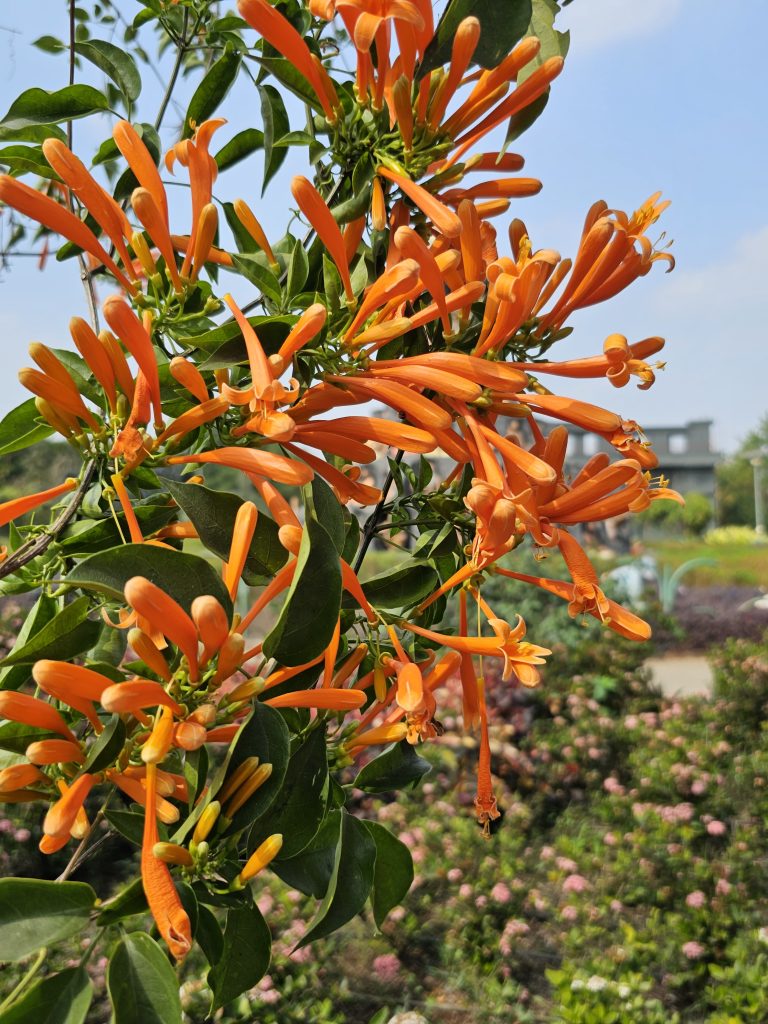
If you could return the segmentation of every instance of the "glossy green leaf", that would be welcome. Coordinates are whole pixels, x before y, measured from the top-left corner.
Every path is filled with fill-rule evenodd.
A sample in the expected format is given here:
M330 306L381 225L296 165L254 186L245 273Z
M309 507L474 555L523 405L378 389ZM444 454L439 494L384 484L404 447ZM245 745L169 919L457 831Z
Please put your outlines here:
M113 1024L181 1024L182 1016L178 982L175 971L161 947L145 932L134 932L122 937L113 951L107 970L107 986L113 1010Z
M570 35L568 31L562 32L554 29L554 21L560 10L557 0L532 0L532 9L530 23L525 34L536 35L540 41L540 50L536 57L525 66L518 76L518 82L522 82L539 66L546 60L553 56L566 56L569 48Z
M188 612L195 598L202 595L215 596L230 617L232 612L231 599L220 577L209 563L202 558L168 548L138 544L127 544L97 553L83 560L65 577L65 582L83 589L104 593L119 601L124 601L124 586L129 578L142 575L157 585L173 598Z
M437 26L433 39L428 46L418 70L419 77L450 62L453 41L460 22L466 17L473 16L479 20L481 28L479 41L473 57L473 62L487 68L495 67L512 49L525 33L531 18L531 0L457 0L450 0Z
M266 265L266 258L260 254L244 254L232 254L233 265L243 276L258 288L266 298L279 305L282 299L282 290L278 278Z
M344 508L329 485L319 474L315 474L313 480L305 489L305 501L313 511L314 518L323 525L340 555L343 550L345 542L347 529L344 516Z
M134 57L125 49L103 40L88 40L74 43L75 52L92 63L112 80L129 103L136 102L141 92L141 78Z
M8 169L8 173L17 176L24 174L36 174L41 177L51 179L57 176L48 163L39 147L20 144L13 144L0 149L0 165Z
M223 949L218 961L208 973L207 980L213 994L211 1013L224 1006L245 991L256 985L267 971L271 957L271 933L257 906L228 909L223 939Z
M88 757L84 770L92 773L101 771L113 764L123 747L126 737L126 726L119 714L114 714L89 750Z
M215 965L221 958L224 947L223 933L215 913L202 903L198 904L198 925L195 939L202 951L211 966Z
M121 535L114 518L111 516L94 522L78 521L71 525L59 541L59 549L68 555L93 553L117 546L122 542ZM133 507L137 519L144 535L148 536L168 523L174 518L175 510L166 502L162 504L148 504L135 503ZM117 518L125 536L129 536L124 514L119 511Z
M56 138L62 141L66 141L66 134L57 124L41 125L32 124L19 128L11 128L0 126L0 141L7 142L31 142L40 143L49 138Z
M370 894L373 885L376 854L376 845L365 825L351 814L342 810L340 836L336 851L333 872L327 892L316 914L296 948L300 948L335 931L361 912Z
M12 648L9 654L13 654L14 650L20 649L44 627L56 614L58 607L57 601L46 593L42 593L27 614L17 634ZM7 689L16 690L30 678L30 670L22 665L0 669L0 690Z
M57 124L64 121L81 118L97 112L109 110L109 106L106 98L99 90L87 85L73 85L51 92L38 88L33 88L25 91L14 101L0 124L0 128L21 129L31 125Z
M236 53L225 51L223 55L211 66L197 87L190 101L184 121L184 137L192 136L194 128L210 117L225 98L237 77L240 65L240 56Z
M322 728L315 728L291 756L282 786L270 809L251 830L248 840L248 849L251 853L269 836L276 833L283 835L283 844L280 853L282 859L290 858L301 852L313 839L324 817L327 802L328 772L325 733Z
M314 517L309 516L305 523L294 576L278 620L264 642L264 655L274 657L281 665L292 666L304 664L320 654L330 642L338 620L341 598L341 571L338 553L328 532Z
M32 42L32 45L44 52L49 53L57 53L65 51L67 47L63 41L51 35L43 35Z
M53 738L55 734L22 723L6 722L0 726L0 750L4 750L19 754L23 754L32 742L48 738Z
M379 793L403 789L417 783L425 775L431 771L431 766L428 761L417 754L413 746L404 741L390 746L363 767L354 782L355 787L370 793Z
M0 422L0 456L24 449L50 436L54 431L46 424L40 424L35 421L40 417L33 399L29 399L8 413Z
M98 638L101 628L100 621L87 619L90 601L86 596L81 596L58 613L21 647L17 647L0 662L3 667L30 663L42 658L66 660L91 648Z
M287 296L292 297L298 295L304 287L308 278L309 268L307 253L301 240L296 238L289 265L286 286Z
M236 813L227 832L236 832L248 827L269 809L282 787L289 761L290 741L287 727L279 712L265 704L257 703L250 717L239 734L231 757L226 775L228 778L248 757L257 756L260 764L272 763L272 773L267 780Z
M274 147L274 143L290 130L288 115L281 94L272 85L259 85L258 89L261 100L261 108L264 136L264 168L262 184L262 196L270 181L282 166L287 154L287 149Z
M376 846L376 858L373 887L371 898L376 926L380 928L389 912L404 899L413 881L414 871L412 856L407 846L382 825L370 820L363 820L362 823L368 831Z
M49 946L82 930L85 926L97 896L89 885L79 882L60 883L32 878L9 878L0 878L0 961L18 961L44 946Z
M384 608L407 608L413 606L433 592L439 585L438 575L431 566L419 562L398 566L392 571L385 572L366 581L362 585L363 591L373 606Z
M220 172L236 164L250 155L257 150L263 147L264 136L262 132L254 128L247 128L237 134L216 153L214 158Z
M118 833L134 845L141 846L143 841L144 819L144 810L134 810L120 809L116 807L109 807L105 813L105 817ZM166 839L167 831L164 825L159 824L157 829L161 840Z
M317 96L310 84L291 62L281 57L265 57L261 58L260 63L280 82L300 99L318 111L322 109Z
M550 95L550 90L547 90L533 102L511 117L509 123L504 145L504 150L521 135L528 130L543 112L547 105Z
M272 862L270 869L289 885L319 900L326 894L333 874L341 830L341 810L332 810L327 816L312 840L299 854L287 859L278 859Z
M93 985L84 967L66 969L44 978L33 985L25 994L0 1016L1 1024L84 1024L93 996Z
M238 510L245 501L237 495L223 491L216 491L201 485L168 481L168 488L174 499L192 522L206 548L223 559L228 559L233 530ZM277 524L265 513L259 512L256 527L246 560L243 577L248 586L257 586L271 579L287 560L287 552L279 542Z
M231 346L232 355L245 362L247 357L244 340L239 326L235 321L231 321L195 339L195 344L200 350L210 353L220 353L223 346ZM248 317L248 322L254 327L268 356L277 351L297 319L294 315L269 316L258 315ZM208 368L206 363L202 368Z

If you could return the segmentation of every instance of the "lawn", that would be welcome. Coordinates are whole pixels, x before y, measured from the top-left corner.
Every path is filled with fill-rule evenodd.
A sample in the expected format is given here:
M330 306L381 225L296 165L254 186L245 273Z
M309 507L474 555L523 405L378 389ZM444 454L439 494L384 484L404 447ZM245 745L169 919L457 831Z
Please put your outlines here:
M723 586L732 585L768 587L768 544L747 544L741 543L709 545L697 539L655 541L648 545L649 549L657 558L660 564L674 569L691 559L706 557L714 560L715 564L696 567L685 578L686 585L709 586Z

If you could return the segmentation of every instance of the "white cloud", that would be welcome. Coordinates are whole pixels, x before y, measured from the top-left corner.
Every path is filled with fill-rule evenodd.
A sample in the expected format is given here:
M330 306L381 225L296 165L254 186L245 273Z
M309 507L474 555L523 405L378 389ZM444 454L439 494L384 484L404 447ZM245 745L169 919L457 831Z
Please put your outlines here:
M572 44L574 51L580 54L614 44L621 40L652 35L673 21L682 6L683 0L577 0L565 9L557 22L558 29L572 29Z

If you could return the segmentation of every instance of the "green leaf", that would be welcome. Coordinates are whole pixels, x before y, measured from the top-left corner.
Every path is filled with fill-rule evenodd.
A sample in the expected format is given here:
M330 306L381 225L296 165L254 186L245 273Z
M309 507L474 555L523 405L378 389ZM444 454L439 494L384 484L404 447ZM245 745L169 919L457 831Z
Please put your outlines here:
M9 653L13 654L15 650L20 649L46 625L55 616L58 606L56 600L46 593L42 593L28 613L16 636L14 644ZM8 667L0 670L0 690L16 690L28 680L30 676L29 669L22 665L14 667Z
M287 726L278 711L262 703L256 703L251 715L238 735L224 781L234 773L242 762L253 756L259 757L259 764L272 763L272 773L265 783L256 791L236 813L227 832L237 832L249 826L269 809L283 785L289 761L290 741Z
M229 595L220 578L211 565L201 557L166 548L136 544L127 544L97 553L81 561L64 579L67 584L107 594L119 601L124 601L124 585L133 576L143 576L160 587L188 612L195 598L202 595L213 595L222 605L229 617L233 613Z
M306 251L300 239L296 239L289 265L286 286L287 294L289 298L299 294L306 283L309 272L309 264Z
M41 424L36 422L39 416L34 399L29 399L8 413L0 422L0 456L24 449L50 436L54 431L46 424Z
M14 129L22 129L32 125L52 125L61 122L81 118L97 112L110 110L107 99L100 91L88 85L71 85L56 91L51 92L38 88L33 88L25 91L14 101L0 124L0 128Z
M547 90L533 102L511 117L509 122L504 144L504 150L521 135L528 130L543 112L547 105L550 95L550 90Z
M184 138L192 135L194 128L210 117L227 95L237 76L240 65L240 55L227 51L211 66L197 87L190 101L184 121Z
M290 130L288 115L281 95L272 85L261 85L257 87L261 98L261 107L264 135L264 168L262 186L262 196L270 181L281 167L287 155L287 149L275 147L275 141L287 134Z
M371 820L363 820L362 823L368 831L376 846L376 858L373 887L371 898L376 926L380 928L389 912L403 900L410 888L414 875L413 860L408 847L383 826Z
M253 128L248 128L238 133L216 153L214 158L220 172L238 163L263 146L264 138L263 132Z
M294 575L284 604L277 622L264 641L264 654L287 666L297 666L310 661L321 653L329 644L338 620L341 598L341 571L338 553L328 532L313 516L308 516L305 522Z
M292 63L286 59L278 57L265 57L260 58L260 64L300 99L305 103L319 111L322 109L316 94L308 82Z
M74 43L74 51L92 63L112 80L129 103L135 102L140 94L142 85L140 75L135 60L128 51L109 42L100 39Z
M112 765L123 747L126 737L126 727L119 714L114 714L94 743L90 748L88 757L84 770L92 773L100 771Z
M244 502L238 495L223 491L215 491L202 485L168 481L168 488L172 496L196 528L202 542L208 550L226 560L229 556L230 545L237 513ZM245 564L243 578L249 587L266 583L287 561L287 553L278 540L278 525L266 513L260 512Z
M33 142L40 143L49 138L55 138L66 142L66 134L58 125L52 124L50 125L31 125L14 129L0 126L0 141L15 142Z
M50 179L57 176L43 155L41 148L34 146L16 144L7 146L0 150L0 163L7 168L12 175L17 176L24 174L33 174Z
M252 853L269 835L283 834L283 843L280 853L281 859L288 859L299 853L312 841L324 817L327 802L328 772L325 733L324 729L315 728L291 756L282 787L267 814L261 818L251 831L248 840L248 851Z
M121 536L114 518L110 517L96 522L78 521L70 526L58 542L60 550L68 555L75 554L86 554L117 546L121 543ZM133 508L143 533L146 537L174 519L175 511L168 503L162 504L158 503L158 496L153 496L151 504L135 503ZM123 528L123 537L128 535L124 513L118 513L117 518Z
M93 985L84 967L66 969L43 979L32 986L21 999L15 1002L0 1018L3 1024L84 1024L93 996Z
M49 35L43 35L32 42L32 45L44 52L51 53L56 53L65 51L67 47L65 43L56 37Z
M282 302L282 289L277 276L268 267L266 257L259 253L254 253L232 254L233 265L241 274L261 291L265 297L271 300L276 306Z
M49 946L80 931L86 926L90 912L96 900L96 895L90 886L80 882L56 882L31 878L2 878L0 882L0 961L18 961L44 946Z
M333 872L328 889L322 903L304 935L295 948L300 948L335 931L362 911L373 886L376 851L376 845L364 824L352 815L342 810L340 838L337 846Z
M532 0L532 10L530 22L525 34L537 36L541 44L540 49L536 57L525 66L518 75L518 83L523 81L539 66L546 60L553 56L566 56L569 48L570 38L570 32L560 32L554 28L554 21L560 9L556 0Z
M0 726L0 749L20 754L24 753L26 749L32 742L48 738L53 738L55 734L30 726L13 722L6 722Z
M16 648L0 662L3 667L30 663L43 658L66 660L91 648L98 638L101 628L100 622L87 619L90 601L83 595L67 606L42 627L39 631L20 647Z
M311 842L297 855L287 859L277 859L271 863L271 868L283 881L305 894L321 900L328 890L334 868L341 829L341 812L333 809L328 815Z
M105 811L105 817L118 833L134 845L141 846L143 841L144 821L144 815L143 810L128 810L111 807ZM158 825L159 837L164 840L167 834L163 825Z
M363 767L354 782L355 787L370 793L379 793L402 789L415 784L432 769L429 762L417 754L413 746L404 741L398 744L393 744Z
M479 41L473 57L473 62L485 68L492 68L498 64L524 35L531 18L531 0L450 0L437 26L435 34L427 49L418 69L419 78L450 61L453 41L460 22L468 16L476 17L480 23L481 29Z
M260 912L256 906L229 909L227 913L223 944L223 950L218 961L208 973L207 980L213 994L211 1013L237 998L240 994L256 985L267 971L271 956L271 938L270 931Z
M433 592L439 585L439 577L431 566L420 563L399 566L393 570L373 577L362 584L362 588L369 601L376 607L389 608L407 608L413 606Z
M160 946L144 932L135 932L124 936L117 944L110 959L107 972L107 986L113 1009L114 1024L181 1024L182 1012L179 994L179 983L174 970Z
M214 913L203 904L198 903L198 925L195 939L209 963L214 966L220 960L223 952L224 944L222 930Z
M232 346L232 355L237 357L232 361L247 361L247 353L242 333L236 321L231 321L195 339L196 346L202 351L212 353L220 353L223 346ZM267 355L276 352L298 319L291 315L270 316L258 315L247 318L256 331ZM207 369L207 364L201 368Z
M337 551L340 555L344 548L347 528L344 517L344 508L341 504L331 488L319 474L315 474L313 480L305 489L305 500L313 512L315 519L320 522L328 533Z

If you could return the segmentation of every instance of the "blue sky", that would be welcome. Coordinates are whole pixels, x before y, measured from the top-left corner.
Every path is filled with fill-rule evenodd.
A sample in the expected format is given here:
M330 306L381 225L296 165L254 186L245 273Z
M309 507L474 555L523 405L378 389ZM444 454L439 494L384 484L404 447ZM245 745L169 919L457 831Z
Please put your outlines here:
M689 420L713 419L715 447L728 452L768 411L766 396L768 299L768 194L765 169L768 158L763 107L768 91L768 64L764 56L768 5L759 0L576 0L564 10L559 25L571 29L571 50L543 117L516 144L526 158L525 173L542 179L545 189L536 197L517 201L510 213L526 220L534 246L552 248L572 256L586 211L597 197L629 211L659 188L673 203L657 227L673 239L678 269L666 276L663 263L614 301L574 315L574 334L559 346L557 355L571 357L597 353L608 333L621 332L632 341L657 333L667 338L666 368L651 391L615 390L604 382L564 382L564 391L609 407L646 425L678 425ZM50 264L42 275L31 259L17 259L0 276L0 323L5 371L0 377L0 414L27 396L16 380L16 369L29 362L25 349L31 340L66 346L68 318L85 310L75 263ZM16 94L35 84L52 90L66 83L66 59L42 54L29 44L42 33L66 36L65 5L59 0L43 0L35 5L4 5L0 17L0 104L3 114ZM262 158L259 153L220 178L216 193L225 198L248 198L274 238L285 230L290 174L305 169L293 154L263 200L259 198ZM241 79L225 105L231 123L219 134L223 142L250 122L261 127L254 88ZM103 119L93 118L75 123L75 148L86 160L110 130ZM140 119L153 120L166 67L160 61L157 76L144 67ZM164 126L164 143L174 142L186 102L197 80L190 78L179 89L180 108L169 110ZM140 8L130 0L120 0L119 7L129 19ZM238 284L234 294L247 302L249 287ZM178 206L182 225L186 223L185 203Z

